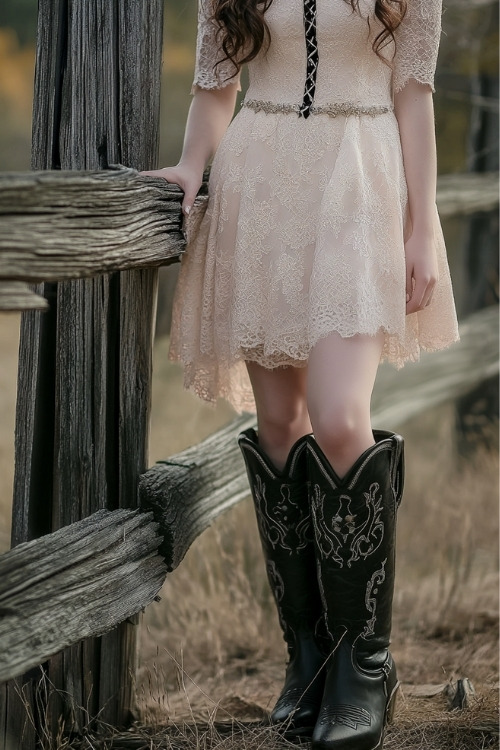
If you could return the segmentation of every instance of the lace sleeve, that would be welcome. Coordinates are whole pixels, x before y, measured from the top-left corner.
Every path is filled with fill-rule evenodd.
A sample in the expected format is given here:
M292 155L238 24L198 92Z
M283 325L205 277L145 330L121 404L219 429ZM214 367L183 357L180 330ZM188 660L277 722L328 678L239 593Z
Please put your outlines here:
M236 70L235 66L231 61L227 60L218 65L215 64L225 56L217 42L218 27L211 19L210 0L199 0L198 9L198 26L195 71L191 94L198 87L205 89L220 89L231 83L238 82L238 90L241 90L239 83L239 73L234 77L232 77Z
M420 83L429 85L434 92L434 75L436 67L441 31L442 0L408 0L408 7L407 12L401 24L395 32L396 46L396 52L394 60L393 87L395 92L400 91L411 77Z

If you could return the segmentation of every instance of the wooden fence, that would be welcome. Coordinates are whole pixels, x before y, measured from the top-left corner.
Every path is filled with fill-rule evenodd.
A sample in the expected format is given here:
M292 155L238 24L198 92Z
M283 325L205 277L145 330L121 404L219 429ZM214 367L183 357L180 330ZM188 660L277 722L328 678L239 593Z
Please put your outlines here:
M140 178L135 170L154 168L157 152L162 18L162 0L40 0L34 111L33 174L0 176L0 309L27 309L22 321L16 426L16 460L13 515L12 550L0 558L0 701L0 745L13 750L33 750L43 720L55 734L61 714L67 730L79 732L90 714L116 726L128 724L133 714L138 612L155 598L167 571L177 566L194 538L219 514L246 495L244 469L235 444L236 433L254 421L245 416L201 444L148 470L147 445L156 282L155 266L175 260L183 249L179 190L162 182ZM464 324L462 344L405 370L393 381L391 371L383 369L374 402L375 422L395 426L423 408L462 394L498 370L498 340L494 333L496 309L483 310ZM496 176L449 177L440 183L439 204L443 213L487 208L497 204ZM35 694L40 672L28 671L38 664L56 691L50 705ZM110 171L109 164L127 164ZM27 285L37 281L35 294Z

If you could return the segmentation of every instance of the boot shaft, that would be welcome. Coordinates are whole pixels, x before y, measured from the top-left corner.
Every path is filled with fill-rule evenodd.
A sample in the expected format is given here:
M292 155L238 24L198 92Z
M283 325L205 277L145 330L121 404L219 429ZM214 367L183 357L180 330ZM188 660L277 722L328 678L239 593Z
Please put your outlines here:
M298 554L313 543L313 536L307 491L307 447L305 439L298 440L290 451L284 470L279 473L260 448L255 430L249 429L240 434L238 440L245 462L264 553L273 557L277 555L292 556Z
M246 465L269 582L277 605L281 625L287 641L291 647L299 631L315 631L322 612L322 604L316 577L316 563L312 522L308 501L307 482L307 444L305 438L300 439L291 449L284 470L279 473L258 445L257 434L252 428L241 433L238 439Z
M340 479L313 438L308 439L308 466L310 501L314 530L319 582L326 614L328 629L332 636L347 631L351 643L358 639L357 649L367 652L388 648L390 637L395 567L395 547L396 513L401 497L403 482L403 439L390 433L375 432L376 444L363 453L344 478Z

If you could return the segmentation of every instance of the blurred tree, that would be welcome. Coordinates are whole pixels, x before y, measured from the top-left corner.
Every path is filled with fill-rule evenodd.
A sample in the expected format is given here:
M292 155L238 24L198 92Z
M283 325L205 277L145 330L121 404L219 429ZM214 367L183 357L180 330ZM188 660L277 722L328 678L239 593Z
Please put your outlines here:
M197 4L196 0L165 0L165 22L167 38L183 43L191 44L196 30L197 10Z
M0 26L9 27L15 30L21 44L34 44L36 35L37 9L37 0L2 0L0 7Z
M445 11L443 15L443 27L437 73L435 102L439 165L440 173L493 170L498 169L498 0L445 0ZM487 128L488 134L481 144L477 141L477 131L482 128ZM475 153L479 152L487 162L478 167L475 162Z
M164 25L164 74L162 83L161 116L160 163L163 165L176 163L180 155L186 118L191 98L190 93L191 83L193 75L197 21L197 0L165 0Z

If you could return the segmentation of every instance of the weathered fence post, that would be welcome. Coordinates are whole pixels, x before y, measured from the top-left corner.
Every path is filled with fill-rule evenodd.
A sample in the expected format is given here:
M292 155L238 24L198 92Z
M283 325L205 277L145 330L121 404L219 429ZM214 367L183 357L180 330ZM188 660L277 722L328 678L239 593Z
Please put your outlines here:
M40 290L51 302L50 313L28 312L22 318L16 435L16 463L12 541L14 545L67 525L97 510L136 507L138 475L147 468L146 459L150 391L151 353L157 271L140 270L80 281L41 285ZM34 107L32 166L36 169L100 169L117 162L139 169L154 168L157 154L162 37L162 0L39 0L39 14ZM133 711L137 623L129 621L107 635L68 649L44 666L46 676L57 692L49 704L49 722L54 728L62 711L68 730L78 730L93 716L115 725L127 724ZM0 687L0 741L10 739L9 748L34 748L37 727L47 707L35 701L34 692L41 673ZM27 719L27 705L33 715L34 727ZM17 695L22 682L25 706Z

